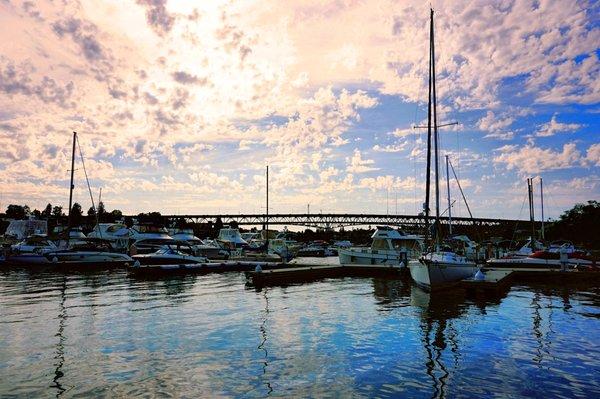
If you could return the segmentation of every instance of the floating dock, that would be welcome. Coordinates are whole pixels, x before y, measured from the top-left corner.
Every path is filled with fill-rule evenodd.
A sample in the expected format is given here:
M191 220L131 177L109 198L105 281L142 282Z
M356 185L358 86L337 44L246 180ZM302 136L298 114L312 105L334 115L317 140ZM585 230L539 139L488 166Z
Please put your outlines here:
M406 267L375 265L342 265L338 264L316 265L299 265L296 267L274 268L270 270L262 270L248 271L245 273L247 282L251 285L256 286L282 285L313 281L328 278L357 277L374 277L378 276L397 277L408 271Z

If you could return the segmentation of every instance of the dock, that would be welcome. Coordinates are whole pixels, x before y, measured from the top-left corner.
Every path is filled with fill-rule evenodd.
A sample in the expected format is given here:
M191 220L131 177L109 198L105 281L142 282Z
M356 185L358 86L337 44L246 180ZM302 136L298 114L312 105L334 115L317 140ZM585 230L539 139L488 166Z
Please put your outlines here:
M379 265L352 265L328 264L300 265L296 267L275 268L268 270L260 270L248 271L245 273L248 284L255 286L283 285L314 281L329 278L358 277L393 277L398 278L408 271L406 267Z

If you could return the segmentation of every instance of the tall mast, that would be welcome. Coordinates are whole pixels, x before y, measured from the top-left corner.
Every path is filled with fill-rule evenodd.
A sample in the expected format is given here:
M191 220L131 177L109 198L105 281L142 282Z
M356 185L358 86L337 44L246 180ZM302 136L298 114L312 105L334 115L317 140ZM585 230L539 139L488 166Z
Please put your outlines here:
M534 248L535 244L535 226L534 205L533 182L533 178L529 178L527 179L528 185L529 208L530 212L530 220L532 228L532 232L531 241L532 248Z
M544 204L543 185L543 181L541 177L540 178L540 186L541 206L541 239L543 240L545 239L544 220Z
M267 164L266 169L266 215L265 230L266 228L265 237L267 245L267 252L268 250L268 233L269 213L269 167Z
M429 91L428 104L428 122L427 127L428 131L427 140L427 159L426 182L426 195L424 207L425 219L425 242L427 242L429 237L429 226L430 208L429 204L430 200L430 191L431 169L431 147L432 119L431 121L432 113L432 84L431 51L431 47L430 47L429 56L429 76L428 87ZM430 46L433 36L433 10L431 10L430 31Z
M446 167L447 193L448 205L449 225L449 233L451 236L452 232L452 225L451 204L450 190L449 181L449 156L445 154L446 162Z
M69 198L68 222L67 230L68 234L70 231L72 219L71 218L72 199L74 186L74 171L75 153L77 136L77 132L73 132L72 156L71 161L70 187ZM68 240L69 233L66 239Z
M433 125L435 161L435 176L436 198L436 225L435 232L436 246L439 246L439 232L440 204L439 181L439 151L438 142L437 119L437 104L436 95L435 72L435 45L434 34L433 9L431 9L430 19L431 17L431 66L433 106Z

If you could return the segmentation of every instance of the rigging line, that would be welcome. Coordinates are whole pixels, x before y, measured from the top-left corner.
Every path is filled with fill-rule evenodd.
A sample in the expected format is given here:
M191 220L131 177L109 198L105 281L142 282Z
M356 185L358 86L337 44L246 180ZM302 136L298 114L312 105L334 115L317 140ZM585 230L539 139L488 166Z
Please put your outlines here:
M517 219L517 223L515 224L515 228L514 228L512 237L511 238L510 245L511 247L514 241L515 241L515 237L518 226L518 220L520 220L524 207L525 201L528 196L524 196L520 211Z
M473 225L476 226L473 216L461 186L460 183L453 166L450 160L448 160L451 168L453 172L455 178L457 182L458 187L460 191L466 207L471 218L473 222ZM478 238L481 239L481 235L479 230L480 229L476 228Z
M79 138L77 138L77 145L79 150L83 168L85 177L89 192L93 210L94 210L95 217L96 221L96 225L98 225L99 224L98 213L96 209L92 192L87 173L86 169L83 155L79 140ZM99 227L98 228L100 238L102 238L102 234Z

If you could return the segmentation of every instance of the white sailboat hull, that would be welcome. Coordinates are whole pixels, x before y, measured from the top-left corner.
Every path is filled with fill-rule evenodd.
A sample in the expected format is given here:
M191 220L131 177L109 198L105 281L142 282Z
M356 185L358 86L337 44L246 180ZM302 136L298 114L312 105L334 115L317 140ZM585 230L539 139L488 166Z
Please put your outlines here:
M456 263L452 262L433 262L427 259L419 259L421 260L409 262L409 267L412 279L415 283L423 288L430 290L434 290L446 288L454 285L458 282L472 276L477 272L477 266L473 263L460 262Z

